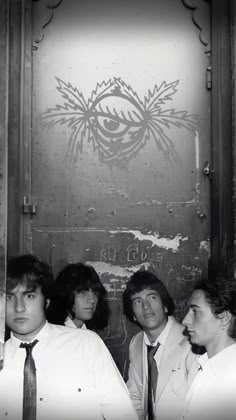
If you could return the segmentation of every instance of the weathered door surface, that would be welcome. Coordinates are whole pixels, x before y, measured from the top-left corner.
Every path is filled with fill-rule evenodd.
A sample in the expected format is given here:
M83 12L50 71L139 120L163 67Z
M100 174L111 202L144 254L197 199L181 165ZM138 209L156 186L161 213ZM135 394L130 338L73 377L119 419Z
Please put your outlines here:
M8 55L9 48L8 27L8 5L7 1L2 1L0 5L0 371L3 365L4 345L3 347L5 332L5 298L6 276L6 265L7 243L7 190L8 184L7 180L8 176L7 165L8 156L7 151L7 144L8 138L7 134L8 130L7 120L8 114Z
M194 280L207 270L209 254L210 232L210 181L208 171L211 150L210 133L211 110L210 105L210 6L208 1L173 0L101 1L45 1L32 1L33 26L32 30L33 52L31 60L29 45L25 43L25 76L32 68L32 108L25 89L25 119L32 119L32 131L26 127L26 159L25 181L24 252L32 251L52 263L56 274L67 262L84 261L95 267L108 291L112 311L110 324L103 336L122 373L126 376L128 343L135 330L124 318L122 313L121 294L130 275L142 267L153 269L168 287L177 304L177 313L181 316L186 297Z

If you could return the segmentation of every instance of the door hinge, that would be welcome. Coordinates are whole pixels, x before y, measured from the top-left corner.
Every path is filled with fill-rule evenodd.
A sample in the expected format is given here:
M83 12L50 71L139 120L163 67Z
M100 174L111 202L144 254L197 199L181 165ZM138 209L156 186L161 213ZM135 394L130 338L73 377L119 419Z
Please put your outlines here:
M29 196L24 196L23 207L23 214L36 214L37 210L37 201L36 199Z
M206 87L209 91L212 87L212 67L210 66L208 66L206 70Z

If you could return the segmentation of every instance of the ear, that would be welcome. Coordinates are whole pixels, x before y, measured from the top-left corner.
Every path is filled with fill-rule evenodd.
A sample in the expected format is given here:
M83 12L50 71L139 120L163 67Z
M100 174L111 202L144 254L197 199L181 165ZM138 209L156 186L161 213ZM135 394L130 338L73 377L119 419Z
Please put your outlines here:
M164 310L166 314L168 313L168 309L165 305L164 307Z
M133 314L133 319L136 323L137 320L135 316Z
M222 329L226 329L227 325L228 327L230 323L232 318L232 314L228 311L224 311L220 316Z
M46 309L48 308L50 303L50 299L47 298L45 303Z

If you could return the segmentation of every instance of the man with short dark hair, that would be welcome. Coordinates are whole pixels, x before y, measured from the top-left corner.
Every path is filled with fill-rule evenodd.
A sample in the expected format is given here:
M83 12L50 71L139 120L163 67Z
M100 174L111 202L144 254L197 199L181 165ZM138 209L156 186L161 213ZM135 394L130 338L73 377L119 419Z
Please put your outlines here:
M129 376L127 384L133 404L141 420L150 420L154 419L163 420L178 420L182 412L186 393L197 371L196 355L192 353L190 345L187 338L183 336L183 326L173 318L174 303L165 286L151 271L138 271L130 278L123 296L124 311L129 320L138 324L143 331L134 336L131 341L129 350L130 356ZM150 357L151 351L155 354Z
M211 281L207 280L202 280L195 285L189 304L189 310L182 323L186 326L192 344L197 344L205 347L207 352L203 355L199 357L199 371L190 388L187 395L183 418L187 420L235 420L236 416L236 285L235 281L223 279L216 279Z
M6 322L11 331L11 336L5 345L4 365L0 375L0 419L19 420L124 420L138 420L130 399L128 391L108 350L97 334L87 330L70 328L51 324L46 321L45 312L51 298L52 271L49 265L32 255L25 255L14 258L9 261L7 269Z

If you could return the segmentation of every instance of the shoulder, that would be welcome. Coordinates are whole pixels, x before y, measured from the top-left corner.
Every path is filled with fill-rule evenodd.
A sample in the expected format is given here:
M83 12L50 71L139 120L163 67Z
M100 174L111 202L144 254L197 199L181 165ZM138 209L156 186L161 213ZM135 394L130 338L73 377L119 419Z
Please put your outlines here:
M141 354L143 343L143 339L144 335L143 331L140 331L140 332L133 336L130 342L129 349L131 356L134 352L139 351Z
M183 334L184 330L184 326L179 322L177 321L172 317L170 317L172 321L172 326L171 324L170 330L168 336L168 340L175 341L175 343L181 343L183 339L187 339L186 338Z
M196 355L192 352L192 347L187 336L185 334L184 336L184 331L185 327L180 323L173 318L173 322L167 339L167 344L169 345L173 344L173 347L180 349L183 357L187 357L190 353L190 359L195 359Z
M12 340L10 337L4 344L4 354L6 354L6 352L9 352L12 346Z
M76 329L60 325L48 324L49 330L50 339L56 341L60 341L65 344L70 343L75 345L77 342L80 346L85 344L86 346L91 345L91 346L98 345L105 345L99 336L94 332L90 330L86 329L76 328Z

